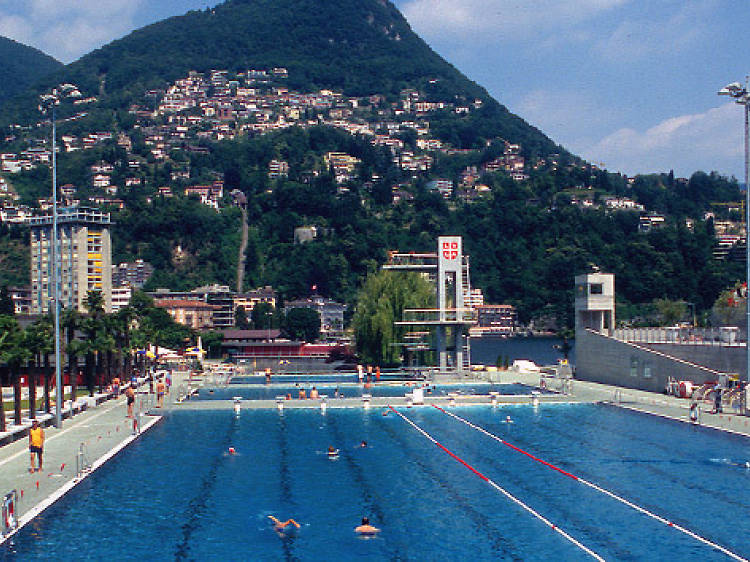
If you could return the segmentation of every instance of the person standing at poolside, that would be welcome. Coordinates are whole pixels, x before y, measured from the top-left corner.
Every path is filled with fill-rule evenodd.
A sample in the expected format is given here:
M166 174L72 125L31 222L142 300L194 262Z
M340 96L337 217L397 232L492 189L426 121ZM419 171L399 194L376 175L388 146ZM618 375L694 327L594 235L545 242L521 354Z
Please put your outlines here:
M319 393L315 386L313 386L310 392L310 399L318 399L319 397Z
M162 379L159 379L156 385L157 399L157 407L162 408L164 401L164 397L166 386Z
M32 423L32 427L29 431L30 468L30 472L42 471L43 463L43 454L44 432L39 423L35 418ZM38 461L38 468L35 467L35 454Z
M125 417L132 418L133 416L133 407L135 400L134 384L132 384L126 389L125 394L127 401L127 416Z

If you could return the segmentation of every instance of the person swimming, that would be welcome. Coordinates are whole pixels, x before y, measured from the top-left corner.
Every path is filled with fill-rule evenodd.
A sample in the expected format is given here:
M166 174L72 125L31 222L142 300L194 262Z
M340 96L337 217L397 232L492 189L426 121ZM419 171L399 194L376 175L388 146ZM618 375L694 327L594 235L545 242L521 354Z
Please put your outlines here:
M293 519L289 519L283 522L278 519L272 515L268 515L268 518L273 522L274 526L274 530L281 534L287 532L287 526L292 525L291 529L298 529L302 526Z
M368 446L366 441L364 440L359 444L359 448L366 448Z
M333 459L338 458L339 453L339 449L334 448L333 446L329 446L327 452L328 458Z
M374 536L381 530L377 528L370 524L368 517L363 517L360 525L355 528L355 532L360 535L367 536Z

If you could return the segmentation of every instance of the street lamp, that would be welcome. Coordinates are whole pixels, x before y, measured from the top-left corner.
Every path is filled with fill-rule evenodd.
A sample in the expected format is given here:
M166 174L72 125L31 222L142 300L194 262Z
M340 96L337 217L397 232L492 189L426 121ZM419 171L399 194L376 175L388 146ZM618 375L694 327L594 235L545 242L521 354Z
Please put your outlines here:
M750 186L749 178L750 156L750 95L748 91L748 84L750 80L750 76L746 76L745 86L736 81L721 89L717 94L729 96L737 103L744 106L744 153L745 175L744 179L746 200L745 205L746 256L746 281L749 293L746 298L746 327L747 331L746 340L746 355L747 379L750 383Z
M57 182L56 159L56 130L55 107L60 104L60 100L69 95L76 88L68 83L54 89L48 94L41 95L39 109L43 113L51 112L52 138L52 189L53 211L52 246L51 253L54 309L55 355L55 381L56 387L55 410L55 427L60 428L62 424L62 407L64 395L64 389L62 385L60 345L60 316L58 246ZM76 400L73 396L71 403Z

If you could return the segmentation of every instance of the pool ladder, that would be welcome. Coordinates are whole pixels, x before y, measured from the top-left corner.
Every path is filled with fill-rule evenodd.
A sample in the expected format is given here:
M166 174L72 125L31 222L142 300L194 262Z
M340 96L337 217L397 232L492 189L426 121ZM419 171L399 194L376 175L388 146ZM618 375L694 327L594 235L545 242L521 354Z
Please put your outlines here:
M79 447L76 457L76 474L78 478L91 471L91 464L90 460L88 456L88 452L86 444L82 442Z
M618 405L622 403L623 397L623 393L621 388L617 388L614 390L612 402Z

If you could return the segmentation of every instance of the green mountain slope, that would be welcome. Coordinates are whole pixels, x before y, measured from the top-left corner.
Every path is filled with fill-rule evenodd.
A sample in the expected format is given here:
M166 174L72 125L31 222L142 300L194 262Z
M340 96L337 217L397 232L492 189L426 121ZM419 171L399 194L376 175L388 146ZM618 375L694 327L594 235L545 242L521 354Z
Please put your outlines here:
M62 67L62 63L38 50L4 37L0 37L0 61L2 61L2 67L0 83L0 105L9 98L27 89L43 77L52 73Z
M468 79L436 53L412 31L404 17L390 2L383 0L230 0L210 10L194 11L142 28L87 55L69 65L48 83L73 82L88 95L103 93L99 106L120 110L142 97L145 90L163 87L193 70L204 72L213 69L241 71L251 68L285 67L289 72L288 88L301 91L313 91L322 88L338 89L349 95L383 94L394 98L405 87L422 89L434 100L454 102L458 98L467 103L479 98L486 104L467 131L464 142L473 143L480 135L486 138L498 136L523 144L526 150L542 154L561 151L550 139L499 104L482 88ZM6 113L4 121L35 118L36 100L28 100L14 112Z

